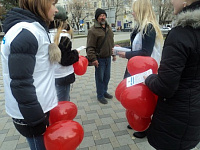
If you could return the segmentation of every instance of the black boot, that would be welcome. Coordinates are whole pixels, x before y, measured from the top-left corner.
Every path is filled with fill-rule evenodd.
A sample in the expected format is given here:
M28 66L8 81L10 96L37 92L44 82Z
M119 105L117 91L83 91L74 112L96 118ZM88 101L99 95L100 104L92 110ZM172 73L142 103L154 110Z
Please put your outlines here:
M105 98L112 99L113 97L111 94L107 93L105 93L104 96Z
M127 127L128 129L132 129L132 128L129 124Z
M137 138L142 138L146 137L147 133L146 130L142 132L137 132L133 133L133 136Z
M98 98L98 101L103 104L107 104L108 102L104 97L102 98Z

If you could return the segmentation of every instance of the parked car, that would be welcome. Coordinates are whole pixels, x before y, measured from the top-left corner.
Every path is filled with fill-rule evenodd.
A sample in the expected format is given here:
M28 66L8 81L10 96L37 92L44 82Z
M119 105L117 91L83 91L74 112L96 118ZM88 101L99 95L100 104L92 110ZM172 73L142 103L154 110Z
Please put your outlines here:
M132 32L133 29L129 27L127 28L121 29L122 32Z
M163 27L162 26L161 31L164 37L165 36L166 36L171 29L171 27Z
M111 27L113 32L116 32L116 28L115 27Z
M79 29L79 32L85 32L85 30L86 29L83 28Z

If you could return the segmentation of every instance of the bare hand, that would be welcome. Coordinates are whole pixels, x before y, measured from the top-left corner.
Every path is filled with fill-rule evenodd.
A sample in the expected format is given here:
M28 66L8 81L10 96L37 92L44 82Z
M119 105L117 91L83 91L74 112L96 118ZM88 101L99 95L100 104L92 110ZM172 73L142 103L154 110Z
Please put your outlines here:
M116 55L113 55L113 57L112 61L116 61Z
M112 54L114 54L114 48L112 48ZM115 45L114 47L121 47L119 45ZM115 53L115 55L116 55L116 54Z
M99 62L98 64L98 60L96 60L91 63L98 68Z
M143 76L144 80L143 84L145 85L145 81L148 76Z
M80 55L80 51L79 50L75 50L79 53Z
M125 54L127 53L124 52L118 52L117 54L120 56L118 57L125 58Z
M115 45L115 47L122 47L119 45Z

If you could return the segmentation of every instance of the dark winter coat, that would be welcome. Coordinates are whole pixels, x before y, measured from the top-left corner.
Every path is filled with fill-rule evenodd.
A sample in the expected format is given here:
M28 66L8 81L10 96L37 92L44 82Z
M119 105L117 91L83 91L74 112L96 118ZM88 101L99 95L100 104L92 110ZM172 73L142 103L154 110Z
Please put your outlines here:
M113 40L114 35L111 28L107 23L106 26L106 30L103 29L99 23L95 20L94 24L88 32L87 41L87 56L90 61L94 61L97 60L97 52L99 58L106 58L111 56L112 54L112 49L114 46L114 38ZM100 50L98 49L103 41L106 33L107 31L107 36L105 41Z
M163 50L161 62L158 71L158 75L154 74L149 76L145 82L149 89L159 96L158 101L147 136L149 143L155 148L161 150L188 150L195 147L199 143L200 139L200 8L200 0L187 7L178 15L175 23L175 27L170 31L166 39Z
M133 40L134 42L135 37L139 31L137 30L139 29L135 29L132 33L130 37L131 45L130 47L126 47L131 49L131 51L130 52L126 52L126 58L129 59L135 56L151 56L151 55L153 51L154 46L156 38L156 32L152 24L148 24L146 33L144 35L142 39L142 46L141 50L133 51L132 48ZM144 34L144 31L143 32Z
M136 29L132 32L130 36L130 40L131 46L127 47L125 47L131 49L131 51L130 52L126 52L125 56L128 60L135 56L151 56L151 55L153 51L154 46L156 39L156 32L152 24L148 24L146 33L145 34L143 30L144 35L142 39L142 46L141 50L133 51L132 49L132 45L135 38L138 33L139 33L138 29ZM124 74L124 79L131 76L129 73L127 67Z

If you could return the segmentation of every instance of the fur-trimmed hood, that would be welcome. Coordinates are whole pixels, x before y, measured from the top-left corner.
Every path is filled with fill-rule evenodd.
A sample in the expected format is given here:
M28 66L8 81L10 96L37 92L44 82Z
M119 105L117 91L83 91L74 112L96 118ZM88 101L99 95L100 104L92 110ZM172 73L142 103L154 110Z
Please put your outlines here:
M174 26L180 26L184 27L186 26L190 26L196 29L199 28L200 28L200 7L196 7L195 9L187 9L183 11L178 15L177 16L177 17L174 23ZM200 1L197 2L199 5Z

